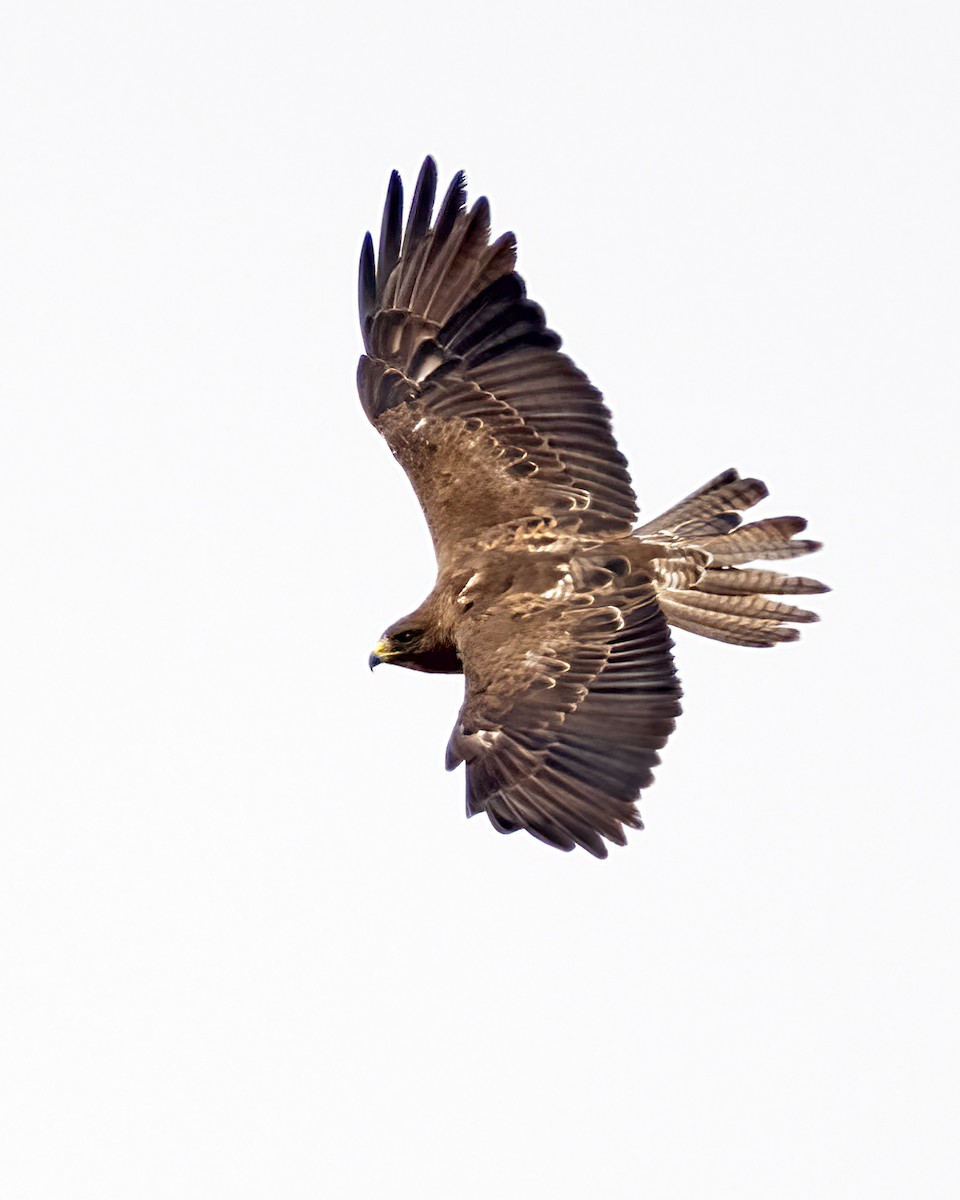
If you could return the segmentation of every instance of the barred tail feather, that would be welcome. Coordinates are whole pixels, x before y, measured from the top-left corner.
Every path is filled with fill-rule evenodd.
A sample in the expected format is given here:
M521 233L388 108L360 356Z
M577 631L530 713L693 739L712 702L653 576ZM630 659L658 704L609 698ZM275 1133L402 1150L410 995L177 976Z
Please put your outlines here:
M783 574L772 570L742 567L752 561L785 559L811 553L820 548L819 542L796 538L807 526L801 517L769 518L740 526L740 512L767 496L767 488L758 479L741 480L733 470L723 473L637 532L642 539L656 544L659 535L666 543L651 564L659 586L658 597L662 611L672 626L729 643L760 647L796 640L800 633L794 626L819 620L815 612L769 598L773 596L823 593L830 589L813 578Z
M783 625L779 621L745 617L708 610L695 603L685 603L686 597L676 593L665 593L660 596L661 607L669 623L674 626L709 638L735 644L759 647L770 646L780 642L797 640L800 631L789 625Z
M739 524L738 512L751 507L767 496L768 492L764 483L756 478L741 479L735 469L729 469L716 477L663 514L634 532L643 538L663 531L680 535L681 527L689 537L698 524L706 529L719 534ZM710 523L719 519L719 523L714 529Z
M709 552L717 563L724 565L735 565L754 561L790 558L814 552L822 547L819 542L807 540L794 540L792 535L805 531L807 523L804 518L791 516L767 519L742 526L726 534L698 542L701 548Z
M826 592L829 588L816 579L800 576L791 576L774 571L758 569L744 569L712 563L695 586L696 591L721 595L737 595L766 594L782 595L791 594L814 594Z

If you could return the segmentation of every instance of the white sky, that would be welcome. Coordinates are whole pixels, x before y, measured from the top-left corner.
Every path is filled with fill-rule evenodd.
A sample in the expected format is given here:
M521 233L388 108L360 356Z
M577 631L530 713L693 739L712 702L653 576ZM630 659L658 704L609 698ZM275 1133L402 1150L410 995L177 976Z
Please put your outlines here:
M0 45L3 179L0 195L0 1181L8 1197L452 1197L757 1198L949 1196L957 1191L955 576L958 234L958 10L947 3L662 3L516 6L120 3L12 5ZM425 152L491 197L495 229L515 228L528 287L609 401L648 516L731 464L769 482L765 515L802 512L828 549L802 566L835 586L799 644L759 653L677 636L686 710L642 809L648 829L604 863L463 820L462 779L441 769L461 684L365 665L379 630L420 601L433 580L430 545L413 494L356 402L355 260L395 165L411 184Z

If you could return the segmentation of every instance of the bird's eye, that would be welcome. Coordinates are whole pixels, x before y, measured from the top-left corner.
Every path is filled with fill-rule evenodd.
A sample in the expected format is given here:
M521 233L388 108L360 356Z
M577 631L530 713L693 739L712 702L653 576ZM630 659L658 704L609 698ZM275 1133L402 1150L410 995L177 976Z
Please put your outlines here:
M418 631L414 630L403 630L394 635L394 641L402 645L408 644L414 640L418 635Z

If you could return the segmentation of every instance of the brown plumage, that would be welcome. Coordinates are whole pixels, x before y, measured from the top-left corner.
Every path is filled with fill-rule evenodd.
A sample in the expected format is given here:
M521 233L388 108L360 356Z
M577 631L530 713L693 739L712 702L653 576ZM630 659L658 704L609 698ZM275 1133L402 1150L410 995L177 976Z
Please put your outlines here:
M357 375L363 408L411 479L430 529L438 563L437 583L421 607L386 630L371 659L431 672L463 672L466 696L447 749L447 768L466 763L467 815L484 811L501 833L522 829L565 851L578 845L603 858L607 841L624 844L624 826L642 828L635 800L648 784L681 706L668 625L736 644L764 647L798 637L797 624L818 619L807 610L769 597L827 591L815 580L741 565L810 553L819 543L794 538L806 525L800 517L782 517L741 525L739 513L767 496L765 485L727 470L655 520L635 529L636 499L601 396L568 357L514 270L516 249L512 233L490 242L489 205L484 197L467 210L463 174L456 175L434 218L437 169L429 157L421 170L404 228L401 178L391 176L376 257L369 233L360 256L359 303L365 350Z

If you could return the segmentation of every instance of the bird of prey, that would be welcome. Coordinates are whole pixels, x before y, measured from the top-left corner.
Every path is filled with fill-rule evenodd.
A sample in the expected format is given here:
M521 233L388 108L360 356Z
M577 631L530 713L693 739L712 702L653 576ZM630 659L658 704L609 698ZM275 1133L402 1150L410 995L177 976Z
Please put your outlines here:
M515 269L516 241L510 232L493 241L486 197L467 208L464 175L456 174L434 217L437 169L429 157L421 169L404 225L402 183L395 171L389 182L377 254L368 232L359 259L359 312L365 351L358 368L358 389L365 412L407 474L422 506L438 560L437 582L421 606L386 629L370 659L428 672L463 673L466 695L447 748L447 769L466 763L466 814L485 813L498 832L526 831L551 846L606 857L608 843L625 844L624 827L643 828L636 803L680 714L680 689L674 665L670 626L742 646L769 646L797 638L796 624L817 620L817 614L770 597L827 591L818 581L745 564L808 554L820 544L796 538L807 522L785 516L740 525L740 514L768 494L764 483L728 469L652 521L636 527L637 501L601 394L567 356Z

